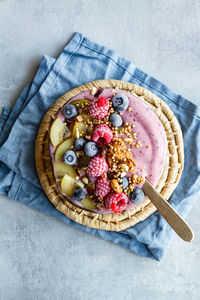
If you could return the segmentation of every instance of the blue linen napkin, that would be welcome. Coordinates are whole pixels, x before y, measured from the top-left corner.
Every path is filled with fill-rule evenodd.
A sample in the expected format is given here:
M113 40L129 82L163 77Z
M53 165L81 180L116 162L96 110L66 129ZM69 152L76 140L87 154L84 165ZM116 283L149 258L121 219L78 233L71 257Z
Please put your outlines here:
M80 85L93 80L108 78L117 79L134 83L147 88L166 102L173 111L179 121L184 135L185 153L185 166L180 183L170 199L170 203L181 215L185 217L200 193L200 108L193 104L141 70L115 52L91 41L79 33L76 33L57 59L45 55L32 82L26 86L17 100L12 110L4 107L0 123L0 193L5 194L12 199L26 204L45 213L53 216L66 223L122 246L138 254L158 260L163 257L172 239L173 231L163 218L157 212L142 222L122 232L113 232L89 228L72 221L54 208L47 198L41 187L35 170L34 151L35 138L42 118L50 106L63 94L69 90Z

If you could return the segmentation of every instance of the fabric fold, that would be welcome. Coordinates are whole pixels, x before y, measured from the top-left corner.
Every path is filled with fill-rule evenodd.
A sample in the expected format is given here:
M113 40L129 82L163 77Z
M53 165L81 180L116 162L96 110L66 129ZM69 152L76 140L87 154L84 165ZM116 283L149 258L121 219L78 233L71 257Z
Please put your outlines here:
M127 248L134 253L159 260L164 256L173 236L172 230L158 212L155 213L142 222L122 232L112 232L94 229L83 226L72 221L55 209L42 190L35 169L34 152L35 140L41 120L48 109L59 97L71 89L87 82L106 78L124 80L145 87L164 100L174 112L181 126L183 132L185 148L185 166L180 183L170 199L171 203L181 215L186 216L200 192L200 108L183 97L178 95L156 79L148 75L117 53L93 42L86 38L81 33L76 33L61 53L57 59L45 55L42 59L33 81L24 88L12 110L4 109L0 123L0 192L8 195L9 198L16 200L57 218L68 224Z

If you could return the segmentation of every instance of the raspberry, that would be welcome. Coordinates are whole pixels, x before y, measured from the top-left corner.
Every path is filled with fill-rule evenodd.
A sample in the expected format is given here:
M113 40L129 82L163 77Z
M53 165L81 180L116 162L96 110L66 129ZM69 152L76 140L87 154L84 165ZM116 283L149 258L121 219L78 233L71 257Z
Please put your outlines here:
M97 143L105 144L109 144L112 141L113 137L113 133L109 126L105 124L99 124L94 127L92 135L92 140Z
M107 116L109 108L109 102L107 98L101 97L100 98L94 99L90 105L88 109L88 113L93 117L98 119L102 119Z
M100 177L102 178L97 179L95 186L96 187L95 190L95 195L98 197L105 197L111 190L109 183L109 182L106 178Z
M98 177L102 175L108 171L108 166L106 161L105 158L104 158L99 155L98 155L91 159L91 160L88 165L87 172L89 176L94 177Z
M105 199L105 204L106 208L110 209L115 213L119 213L123 211L126 207L128 202L128 197L123 193L118 194L116 193L111 193L107 195Z

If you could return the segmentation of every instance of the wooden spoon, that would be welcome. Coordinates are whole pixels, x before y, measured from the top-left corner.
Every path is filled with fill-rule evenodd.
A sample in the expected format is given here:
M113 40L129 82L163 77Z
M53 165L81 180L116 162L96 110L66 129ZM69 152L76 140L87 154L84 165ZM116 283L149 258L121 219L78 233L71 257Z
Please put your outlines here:
M190 227L189 226L183 219L173 208L155 189L150 183L147 179L146 179L142 188L144 192L149 198L156 207L158 210L168 223L179 236L184 240L188 242L192 241L193 237L193 233Z

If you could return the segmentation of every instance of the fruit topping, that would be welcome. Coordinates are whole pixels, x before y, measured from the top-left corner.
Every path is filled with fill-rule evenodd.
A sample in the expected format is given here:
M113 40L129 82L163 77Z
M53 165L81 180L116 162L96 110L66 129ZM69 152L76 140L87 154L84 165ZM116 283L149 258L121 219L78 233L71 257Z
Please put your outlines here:
M79 151L82 150L83 150L84 146L86 142L87 141L83 138L79 138L75 140L75 149Z
M110 209L115 213L119 213L123 211L126 207L128 202L128 197L123 193L118 194L116 193L111 193L107 195L105 199L105 204L106 208Z
M99 150L95 142L87 142L84 146L84 151L87 156L92 157L93 157L98 154Z
M108 166L106 161L105 158L104 158L99 155L98 155L91 159L91 160L88 165L87 172L89 176L94 177L98 177L102 175L108 171Z
M56 118L52 124L50 131L50 138L51 142L54 147L58 145L59 143L63 141L63 139L67 137L71 134L67 126L62 122L60 118Z
M83 207L90 210L97 209L97 208L94 202L90 197L89 195L86 195L84 199L80 201L82 202L79 203L81 203Z
M119 127L121 126L123 122L122 118L119 114L115 113L113 113L111 114L110 115L109 119L111 123L114 127Z
M105 197L111 190L109 181L106 178L102 177L98 179L97 180L95 186L95 195L98 197Z
M90 135L92 130L91 127L90 127L83 122L78 122L77 120L74 124L74 126L72 132L73 137L79 139L77 138L84 137L87 135Z
M75 189L79 188L83 188L84 186L85 185L81 182L76 180L70 176L66 174L66 176L65 174L61 181L61 189L64 194L69 197L71 197Z
M58 146L55 152L55 160L56 162L60 160L62 160L64 153L72 147L74 142L73 138L69 138L67 139L60 144Z
M73 130L72 133L73 137L79 139L81 134L82 138L83 137L87 134L86 131L86 127L85 123L76 121L74 124Z
M109 102L107 98L101 97L100 98L94 99L90 105L88 109L88 113L93 117L98 119L102 119L107 116L109 108Z
M112 103L115 110L119 112L122 112L127 109L129 104L129 100L127 96L123 94L119 94L115 95L112 99Z
M77 173L76 172L73 168L72 166L67 165L63 162L55 162L54 165L54 172L56 179L62 178L65 174L67 174L72 177L75 178L77 177Z
M71 104L64 106L63 110L63 114L67 119L71 119L75 117L76 115L77 117L77 110L75 106Z
M51 127L50 134L50 139L53 146L54 162L53 166L55 178L59 187L66 196L76 201L80 202L83 207L90 210L106 208L115 213L119 213L126 209L128 203L140 204L144 199L144 195L143 191L135 186L144 182L144 178L135 172L135 163L133 155L133 150L142 146L136 134L133 129L136 125L126 121L122 116L122 112L126 110L130 112L129 99L125 94L114 94L112 98L101 97L103 90L94 88L90 91L94 98L93 102L87 99L77 99L62 108L62 113L64 117L55 119ZM112 107L110 102L108 101L112 101Z
M108 144L112 141L113 137L113 133L109 126L103 123L103 124L96 125L93 130L92 136L92 140L97 143L104 144Z
M119 192L120 194L123 190L117 179L112 179L110 185L111 183L111 187L113 190L114 191L119 194Z
M86 194L85 190L82 188L78 188L80 189L77 189L73 192L72 197L74 200L79 201L80 201L85 198Z
M137 205L142 203L144 199L144 193L142 189L135 187L133 191L130 193L129 197L131 202Z
M122 179L121 177L122 183L122 189L125 190L129 185L129 181L127 177L123 177Z
M75 152L73 150L69 150L65 152L63 156L63 160L65 164L70 165L75 165L77 161L77 157Z

